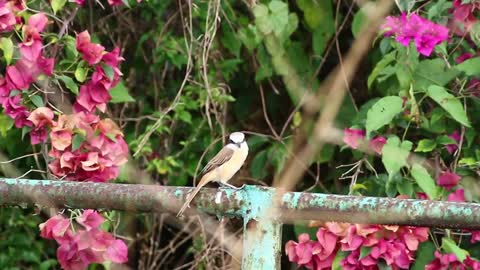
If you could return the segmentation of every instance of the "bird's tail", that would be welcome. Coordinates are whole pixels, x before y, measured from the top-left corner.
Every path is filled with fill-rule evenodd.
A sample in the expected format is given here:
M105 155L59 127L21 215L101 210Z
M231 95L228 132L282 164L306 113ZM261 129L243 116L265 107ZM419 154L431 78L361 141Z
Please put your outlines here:
M180 217L189 205L190 203L199 191L208 181L202 181L205 179L202 179L193 192L188 195L188 197L183 205L177 214L177 217Z

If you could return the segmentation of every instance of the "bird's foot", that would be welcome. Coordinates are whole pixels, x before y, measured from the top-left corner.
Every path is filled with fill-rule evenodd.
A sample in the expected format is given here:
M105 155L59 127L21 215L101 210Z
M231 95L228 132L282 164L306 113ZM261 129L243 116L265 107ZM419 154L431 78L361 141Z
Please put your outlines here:
M227 183L221 182L219 182L221 190L222 189L230 188L236 190L240 190L244 188L245 186L245 185L244 183L241 187L237 187Z

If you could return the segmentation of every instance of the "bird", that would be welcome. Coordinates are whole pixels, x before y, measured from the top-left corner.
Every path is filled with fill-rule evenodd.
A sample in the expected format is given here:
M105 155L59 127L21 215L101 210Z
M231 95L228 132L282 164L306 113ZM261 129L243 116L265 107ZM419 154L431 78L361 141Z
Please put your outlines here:
M240 132L234 132L229 135L229 143L222 148L205 166L200 173L201 179L199 183L192 193L188 195L186 202L183 205L177 215L177 217L180 217L189 205L190 203L202 187L211 182L216 182L223 186L226 186L237 190L243 188L243 186L239 188L227 183L243 165L248 155L248 145L245 139L244 133Z

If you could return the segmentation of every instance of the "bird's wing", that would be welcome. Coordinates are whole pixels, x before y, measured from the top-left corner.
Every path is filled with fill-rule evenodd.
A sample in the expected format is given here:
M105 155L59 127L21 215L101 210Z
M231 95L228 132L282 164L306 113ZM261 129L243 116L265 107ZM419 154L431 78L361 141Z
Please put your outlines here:
M217 155L212 158L202 170L199 175L203 175L207 173L220 166L229 160L230 160L233 155L234 151L233 149L226 147L224 147L221 151L217 153Z

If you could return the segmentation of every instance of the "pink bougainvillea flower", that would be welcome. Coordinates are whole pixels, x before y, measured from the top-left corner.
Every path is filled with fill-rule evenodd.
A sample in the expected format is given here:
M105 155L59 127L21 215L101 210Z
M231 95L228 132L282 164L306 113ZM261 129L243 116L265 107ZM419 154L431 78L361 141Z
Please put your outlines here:
M47 131L45 127L41 127L39 128L35 128L30 131L30 140L32 145L34 145L42 143L46 141L47 139Z
M87 84L81 86L77 100L74 107L75 111L81 111L92 112L96 107L101 111L105 111L105 106L104 106L107 102L111 100L111 96L106 88L101 84L96 84L92 82L88 82Z
M95 210L85 210L80 217L75 219L87 230L78 229L74 231L70 229L71 225L70 220L66 219L60 215L54 216L44 223L40 224L41 236L47 239L55 239L59 245L57 252L57 257L60 264L63 269L85 269L92 263L101 263L105 261L111 261L115 263L124 263L128 261L128 249L126 244L121 240L116 239L110 233L100 230L99 227L105 220Z
M52 146L57 150L63 151L72 144L73 135L72 131L68 130L60 129L61 130L56 130L51 132L50 135Z
M437 184L441 186L446 188L448 190L457 185L459 182L461 178L460 176L456 174L449 171L445 171L447 172L444 172L439 176L437 180Z
M453 154L458 148L458 144L460 140L461 139L460 134L456 129L453 133L448 136L457 142L456 144L451 144L445 145L446 150L451 154Z
M21 128L25 126L31 127L33 125L27 118L30 114L26 108L22 105L21 104L21 98L19 95L15 95L17 96L10 97L4 100L3 104L2 105L4 109L4 113L9 116L13 119L15 120L15 125L17 128Z
M289 257L290 261L294 262L300 265L299 266L313 264L311 263L312 259L313 241L311 242L308 234L305 233L298 236L299 243L297 243L291 240L286 243L286 248L285 248L287 256Z
M423 192L416 192L416 198L422 200L427 200L429 199L427 194Z
M356 129L345 128L344 131L344 133L343 142L349 146L354 149L357 149L360 142L365 138L365 134L366 134L364 130L360 130Z
M115 6L122 5L123 3L123 1L121 0L107 0L110 6Z
M441 25L436 24L413 13L409 15L403 13L398 17L387 17L385 22L382 26L386 36L395 36L397 42L398 42L404 46L409 46L410 42L414 41L417 50L421 55L430 56L435 46L448 39L448 28Z
M453 14L453 19L450 24L452 29L454 33L462 37L466 32L470 31L471 27L475 24L477 20L474 15L474 11L479 10L480 8L480 3L477 1L471 1L468 3L463 3L466 1L458 0L453 0L453 5L449 12Z
M408 269L413 260L415 251L417 250L420 243L427 240L429 228L418 227L369 225L354 224L330 222L326 222L319 229L317 233L317 241L310 240L307 234L299 235L299 242L289 241L286 246L290 261L295 262L300 266L304 266L309 269L329 269L332 265L334 257L338 250L350 252L340 263L343 269L378 269L379 260L383 261L394 269ZM360 257L361 251L365 247L370 248L370 252Z
M16 90L20 90L28 88L29 84L29 82L25 76L16 66L8 66L6 69L6 78L7 82L11 87L11 88Z
M8 5L10 9L11 8L12 11L16 13L16 12L23 11L26 7L26 5L25 0L10 0L8 1L7 2L7 7Z
M337 237L336 235L323 228L321 228L317 231L316 236L318 240L318 244L316 243L313 247L312 254L315 255L316 265L320 267L320 269L326 268L330 266L334 260L336 247Z
M45 28L48 22L48 19L45 14L41 12L33 15L29 17L28 22L28 26L29 26L36 29L38 32L42 32Z
M23 44L26 46L30 46L33 42L37 41L41 41L40 31L41 33L45 28L48 22L48 20L45 14L43 13L38 13L36 14L31 16L26 24L22 27L23 35Z
M119 172L119 167L127 162L128 154L128 147L118 126L111 119L106 119L100 120L96 115L81 112L71 115L63 115L59 117L57 125L53 127L51 132L52 148L48 155L55 159L49 164L49 168L54 175L72 180L83 181L87 180L97 182L103 182L111 180L117 177ZM76 133L81 134L84 138L83 142L78 145L78 149L72 149L73 138Z
M461 55L456 58L455 61L458 65L459 64L473 57L474 55L471 53L465 53Z
M1 2L3 3L0 3L0 32L5 32L12 31L15 24L16 24L16 20L14 15L10 8L9 7L5 5L5 2Z
M99 63L102 58L105 48L99 44L91 43L90 35L89 35L88 31L84 31L78 34L77 33L76 42L76 47L78 51L82 54L82 58L90 65L93 65Z
M447 254L442 254L436 250L434 254L435 255L435 259L424 267L427 270L440 270L455 269L459 269L480 270L480 262L474 260L469 256L461 263L453 253Z
M453 192L454 193L449 194L447 199L448 201L457 202L465 202L465 200L464 189L458 189Z
M128 248L126 244L122 241L117 239L113 241L107 249L105 256L106 259L111 261L115 263L126 263L128 260L128 255L127 257L128 252Z
M472 233L470 242L473 243L480 242L480 231L471 231L471 233Z
M65 218L61 215L55 215L49 219L45 222L40 224L39 228L41 232L41 237L48 239L55 239L59 237L63 237L70 225L70 220L69 220Z
M112 51L107 53L103 55L102 60L103 61L108 65L113 68L117 68L120 62L125 60L124 58L120 56L120 49L119 47L115 47ZM124 75L119 71L118 69L119 75Z
M79 224L83 225L87 231L91 230L93 228L98 228L105 220L97 211L90 209L88 209L83 212L81 216L77 217L76 220Z
M369 147L376 153L380 155L382 152L383 147L386 143L387 142L385 138L381 136L378 136L369 141Z
M47 126L49 127L55 125L55 124L54 120L53 122L54 114L50 108L46 107L41 107L32 111L27 119L31 121L32 122L34 126L39 127Z

